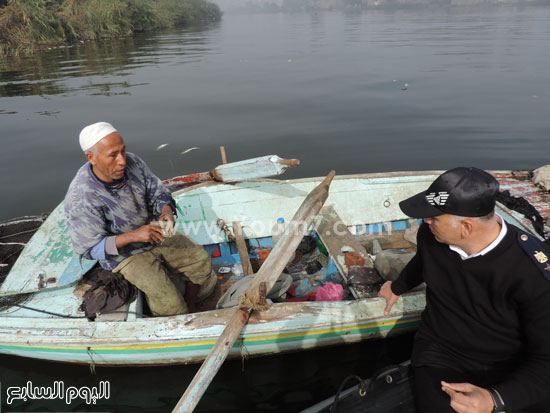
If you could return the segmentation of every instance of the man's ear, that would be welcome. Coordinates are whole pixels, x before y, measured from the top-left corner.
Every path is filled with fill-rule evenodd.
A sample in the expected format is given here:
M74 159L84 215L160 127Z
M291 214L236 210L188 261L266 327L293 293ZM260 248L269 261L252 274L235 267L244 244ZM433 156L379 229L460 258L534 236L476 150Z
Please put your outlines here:
M89 151L85 153L85 155L88 161L93 165L95 165L95 158L92 152Z
M461 229L461 231L462 237L465 238L469 236L473 231L473 222L469 219L465 219L461 221L462 226Z

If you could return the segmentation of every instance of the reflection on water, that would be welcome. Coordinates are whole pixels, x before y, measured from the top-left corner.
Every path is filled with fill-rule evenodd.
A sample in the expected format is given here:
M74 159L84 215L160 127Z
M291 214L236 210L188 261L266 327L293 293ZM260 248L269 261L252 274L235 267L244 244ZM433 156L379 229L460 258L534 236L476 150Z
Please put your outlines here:
M148 66L160 65L171 62L177 56L182 63L198 62L205 55L211 52L211 43L205 34L212 31L216 24L209 26L199 26L175 32L178 34L164 33L160 36L156 34L139 34L135 36L118 40L107 40L100 42L82 42L75 45L54 47L26 56L13 56L0 60L0 97L66 95L82 94L96 96L132 95L129 89L136 86L142 86L148 83L134 83L127 80L136 70ZM0 114L14 114L14 111L0 111Z
M51 211L61 200L74 173L84 161L77 142L78 132L89 122L110 121L121 131L129 150L139 154L161 178L210 170L220 163L219 146L225 145L230 162L270 154L301 159L301 166L285 172L285 178L322 176L332 169L344 174L398 170L445 169L464 164L489 169L534 168L546 163L550 149L548 111L550 104L550 7L438 8L397 10L367 10L355 13L327 12L243 15L229 14L217 25L139 35L117 41L93 42L0 60L0 186L4 195L1 218ZM160 152L154 149L165 142L171 145ZM201 147L196 151L180 155L188 147Z
M296 412L334 394L344 379L353 374L366 378L382 367L407 360L412 344L412 334L400 337L363 343L268 357L226 361L214 379L195 411L200 412L226 411L245 412ZM51 387L55 381L62 381L66 390L69 386L95 388L102 381L109 381L111 396L108 400L97 400L96 404L88 405L77 398L68 406L64 400L18 400L9 407L11 411L60 411L140 413L171 412L198 369L198 365L185 366L114 368L96 367L96 374L92 375L88 366L78 366L23 359L14 357L0 356L0 377L2 381L0 400L5 402L7 387L24 387L29 380L33 386Z

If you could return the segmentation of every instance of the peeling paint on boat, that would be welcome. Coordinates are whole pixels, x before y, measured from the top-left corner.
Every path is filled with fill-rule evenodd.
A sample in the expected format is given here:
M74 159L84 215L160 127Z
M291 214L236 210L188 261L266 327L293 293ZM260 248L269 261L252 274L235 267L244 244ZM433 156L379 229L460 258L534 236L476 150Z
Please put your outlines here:
M225 326L220 320L228 320L233 308L177 317L138 320L133 322L101 322L91 323L85 320L47 320L11 319L0 327L1 340L0 353L75 363L89 363L91 352L95 364L115 364L130 365L188 363L201 361L207 356ZM380 299L339 302L313 303L291 303L275 304L266 312L254 313L230 353L230 357L239 357L244 346L249 355L254 356L307 349L322 346L356 342L367 339L385 337L390 331L395 334L414 330L419 320L419 315L425 304L423 292L407 294L388 317L378 317L386 304Z
M38 291L42 289L60 288L71 285L77 282L81 276L91 269L96 261L82 260L82 264L72 249L63 210L63 204L60 204L50 215L26 245L19 258L10 271L9 275L0 287L0 296L25 292ZM40 274L43 279L55 278L56 282L46 284L40 289L39 280Z
M218 310L172 317L140 318L130 314L127 321L102 321L90 322L85 319L61 319L19 308L11 308L0 312L0 353L74 363L90 363L110 365L150 365L200 362L205 358L222 332L234 309ZM231 351L230 358L243 355L260 356L378 338L415 330L425 303L425 295L422 290L405 294L393 307L390 316L384 316L385 300L373 298L336 302L277 303L264 312L254 312ZM224 249L225 235L221 230L210 233L204 230L221 218L226 222L242 221L246 238L260 239L271 236L271 230L278 217L290 218L308 193L322 178L282 181L266 180L228 185L208 183L183 190L174 194L178 204L178 230L184 230L184 224L200 224L198 233L188 235L203 245L220 243L219 248ZM25 305L30 307L61 312L76 317L82 317L78 310L79 300L73 295L71 286L85 271L90 262L81 267L72 254L60 205L52 214L23 252L21 261L12 269L0 293L36 289L32 280L37 271L44 271L48 277L62 275L56 285L33 295ZM389 229L406 218L398 208L398 201L426 189L439 172L406 172L335 177L326 205L332 205L348 227L371 225L378 230L385 223L394 222ZM525 178L527 173L495 172L502 185L502 189L510 189L512 194L523 196L537 207L544 205L543 216L549 216L548 193L542 193ZM520 226L526 222L524 217L512 211L503 211L507 219ZM129 311L137 311L135 301Z

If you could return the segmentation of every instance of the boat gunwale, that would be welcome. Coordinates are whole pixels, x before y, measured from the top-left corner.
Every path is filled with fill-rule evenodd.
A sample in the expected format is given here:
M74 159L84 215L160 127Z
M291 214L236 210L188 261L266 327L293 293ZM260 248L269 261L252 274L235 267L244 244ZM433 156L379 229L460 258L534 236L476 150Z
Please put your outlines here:
M92 324L86 319L62 319L31 317L8 317L0 315L0 319L14 326L1 326L2 338L0 345L0 352L13 355L13 352L4 352L3 347L9 346L8 339L13 339L10 345L19 347L48 346L86 347L90 348L128 346L145 346L154 344L165 345L185 341L195 342L216 340L229 318L222 312L229 312L235 309L225 309L167 317L156 317L152 326L150 319L140 318L129 321L96 321ZM400 319L407 325L407 319L418 321L423 305L405 307L408 299L411 303L416 299L425 302L425 290L416 290L401 295L405 299L398 302L389 316L384 316L383 311L385 304L382 298L373 297L335 302L306 302L274 304L273 311L277 311L285 305L290 310L278 318L260 320L261 314L254 312L249 323L241 335L241 342L252 342L256 337L271 334L305 336L299 332L314 329L330 328L334 329L340 326L356 326L360 324L379 324L396 320L395 326ZM370 180L369 184L376 184L375 180L394 180L399 183L399 177L414 177L421 181L433 180L442 171L397 171L335 176L336 181L355 179L360 180ZM344 309L354 305L372 307L372 316L362 318L356 317L357 321L334 322L334 317L341 316L342 312L332 312L326 308L340 307ZM324 322L316 324L309 324L301 330L289 324L285 330L279 325L288 320L306 320L314 316L320 317L324 308ZM255 183L274 183L288 185L321 181L323 177L284 180L260 179L250 182L251 187ZM175 191L174 196L217 185L236 185L217 182L208 182ZM199 325L202 316L217 317L223 322L199 326L190 325L195 319ZM520 175L518 182L530 172L523 170L488 171L493 174ZM111 364L108 359L96 363L103 365L140 365L138 360L115 361ZM203 359L192 355L189 360L181 357L177 360L170 361L169 364L185 364L194 363ZM174 334L160 337L155 335L156 326L173 330ZM210 329L209 335L181 335L191 327L194 332L206 333ZM149 325L149 334L139 337L138 332ZM281 352L268 350L254 355L258 356ZM67 335L67 331L86 330L76 335ZM51 335L39 335L39 331L53 330ZM164 361L159 363L144 363L143 365L168 364ZM299 348L284 351L299 351L303 348ZM169 324L177 324L179 328L173 328ZM376 333L370 333L369 337L375 337ZM112 335L113 330L117 332L117 336ZM67 361L71 363L79 363L79 361ZM246 189L240 185L237 189ZM134 337L128 335L133 331ZM264 315L269 315L269 309Z

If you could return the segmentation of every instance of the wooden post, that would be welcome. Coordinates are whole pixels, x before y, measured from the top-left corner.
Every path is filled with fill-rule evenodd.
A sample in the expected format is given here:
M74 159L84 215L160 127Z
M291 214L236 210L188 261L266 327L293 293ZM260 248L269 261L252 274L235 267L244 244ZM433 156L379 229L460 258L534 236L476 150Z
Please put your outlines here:
M227 164L227 160L226 155L225 148L224 146L220 146L220 149L222 161L223 164Z
M245 293L244 299L253 305L261 303L262 291L270 291L305 234L328 197L328 190L335 173L331 171L327 177L307 196L289 224L284 233L258 272ZM213 348L174 409L172 413L187 413L193 411L224 361L247 321L253 309L241 307L236 310Z
M241 262L243 268L243 272L245 276L252 274L253 272L249 257L247 248L242 229L241 223L239 221L235 221L232 223L233 229L233 233L235 237Z

